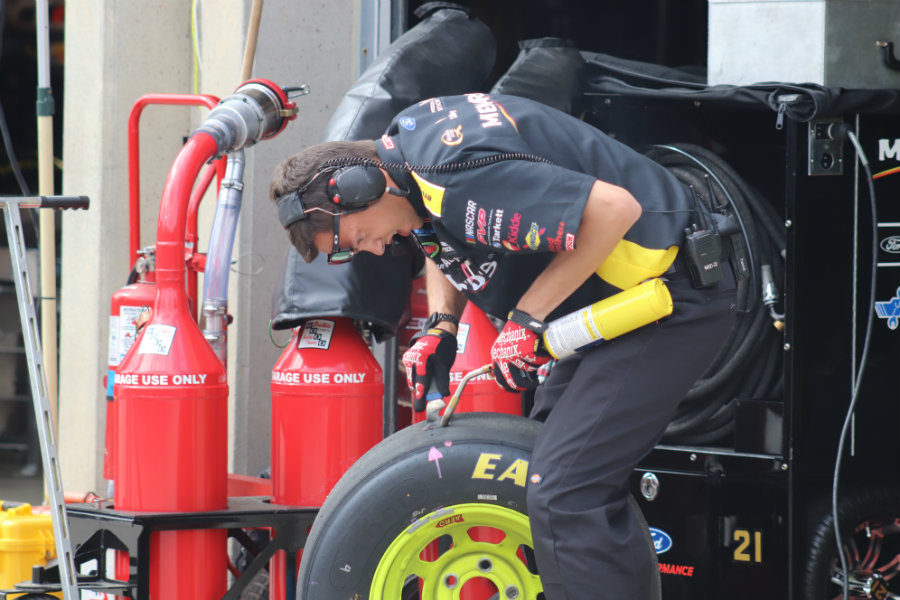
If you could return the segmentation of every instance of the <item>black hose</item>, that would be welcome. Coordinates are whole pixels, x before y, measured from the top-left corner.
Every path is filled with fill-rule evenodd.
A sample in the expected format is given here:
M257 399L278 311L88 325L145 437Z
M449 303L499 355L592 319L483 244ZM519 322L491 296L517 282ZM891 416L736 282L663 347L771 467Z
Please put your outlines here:
M653 146L648 155L671 171L678 180L691 187L710 212L732 216L740 225L740 233L732 236L728 245L737 286L736 319L727 341L707 371L694 385L678 408L665 433L665 442L693 445L718 441L733 432L736 398L768 397L779 388L781 378L780 337L773 326L768 307L761 302L761 266L770 265L776 282L783 280L784 268L782 253L785 243L781 220L773 206L751 187L720 157L702 147L685 144Z

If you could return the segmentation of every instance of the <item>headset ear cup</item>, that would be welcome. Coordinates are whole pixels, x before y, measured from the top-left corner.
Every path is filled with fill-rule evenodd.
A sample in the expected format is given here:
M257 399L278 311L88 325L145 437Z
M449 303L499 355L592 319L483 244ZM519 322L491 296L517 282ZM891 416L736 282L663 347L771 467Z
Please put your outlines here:
M385 193L387 185L383 172L377 167L370 165L357 165L338 169L329 177L327 189L329 196L341 209L346 211L362 209L373 203Z

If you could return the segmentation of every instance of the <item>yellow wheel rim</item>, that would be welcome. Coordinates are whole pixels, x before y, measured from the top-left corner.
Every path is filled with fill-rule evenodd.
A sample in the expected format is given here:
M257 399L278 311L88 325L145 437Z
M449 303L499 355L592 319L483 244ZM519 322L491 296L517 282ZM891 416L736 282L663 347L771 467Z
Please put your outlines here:
M489 581L499 593L500 600L535 600L542 589L538 575L526 563L525 556L530 555L532 542L528 517L512 509L488 504L466 503L443 508L419 518L396 537L381 558L375 572L369 594L369 600L400 600L405 586L412 585L417 578L422 597L431 600L460 600L462 590L469 584L485 587ZM481 579L482 583L470 584L473 579Z

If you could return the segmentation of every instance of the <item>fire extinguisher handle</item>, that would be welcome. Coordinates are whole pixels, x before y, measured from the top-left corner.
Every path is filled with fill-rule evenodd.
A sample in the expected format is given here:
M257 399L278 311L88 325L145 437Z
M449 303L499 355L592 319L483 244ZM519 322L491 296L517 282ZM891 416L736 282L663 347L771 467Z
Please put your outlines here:
M88 209L90 201L87 196L40 196L39 208L60 209Z

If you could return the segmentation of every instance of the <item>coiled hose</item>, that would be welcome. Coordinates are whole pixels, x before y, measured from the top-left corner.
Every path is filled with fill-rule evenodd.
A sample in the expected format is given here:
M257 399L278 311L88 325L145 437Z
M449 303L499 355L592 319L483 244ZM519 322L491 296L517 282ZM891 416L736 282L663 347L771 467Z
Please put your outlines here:
M775 283L784 281L783 251L785 247L783 222L774 208L717 155L702 147L688 144L653 146L646 154L667 168L682 182L691 187L710 212L730 216L740 225L741 232L730 237L730 243L725 243L737 282L737 318L728 340L708 370L693 386L678 408L664 435L664 442L692 445L717 442L733 432L736 400L747 398L770 398L779 396L783 381L781 375L781 335L774 325L770 310L762 301L761 268L770 265Z

